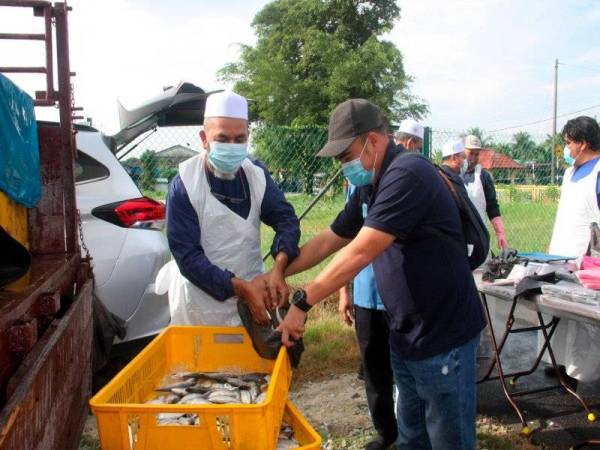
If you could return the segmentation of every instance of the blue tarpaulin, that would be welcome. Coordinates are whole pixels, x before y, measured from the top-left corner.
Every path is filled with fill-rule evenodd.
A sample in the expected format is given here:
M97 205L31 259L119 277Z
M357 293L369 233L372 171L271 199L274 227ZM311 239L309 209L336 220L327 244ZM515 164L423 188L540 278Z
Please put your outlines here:
M21 204L31 208L36 206L41 196L41 188L40 165L38 138L33 99L2 74L0 74L0 190L7 194L10 198Z

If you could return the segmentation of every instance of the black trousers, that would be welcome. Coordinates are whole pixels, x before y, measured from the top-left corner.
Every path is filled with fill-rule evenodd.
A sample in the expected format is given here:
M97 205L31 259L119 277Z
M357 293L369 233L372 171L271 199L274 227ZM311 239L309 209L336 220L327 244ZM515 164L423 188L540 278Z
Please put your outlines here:
M384 311L355 306L355 327L363 366L366 389L367 400L374 427L380 436L387 442L395 442L398 432L393 397L394 380L390 357L389 336L389 330Z

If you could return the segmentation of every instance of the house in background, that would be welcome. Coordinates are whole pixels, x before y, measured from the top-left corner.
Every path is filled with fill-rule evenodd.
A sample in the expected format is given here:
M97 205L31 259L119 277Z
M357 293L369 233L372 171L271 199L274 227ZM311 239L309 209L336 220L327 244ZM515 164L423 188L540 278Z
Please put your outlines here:
M164 168L173 168L177 169L180 163L188 159L197 155L198 153L197 151L193 150L188 147L177 144L160 151L157 151L155 155L158 161L159 167Z
M512 184L523 177L524 166L508 156L494 149L482 149L480 152L479 162L483 168L492 173L495 183L504 184Z

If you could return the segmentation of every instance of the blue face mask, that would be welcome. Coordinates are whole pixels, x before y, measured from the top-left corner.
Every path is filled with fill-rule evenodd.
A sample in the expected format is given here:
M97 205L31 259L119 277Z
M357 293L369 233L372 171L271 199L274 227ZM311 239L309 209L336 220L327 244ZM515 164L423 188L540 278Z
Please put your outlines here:
M566 163L570 166L571 166L574 164L575 160L571 155L568 146L564 146L563 153L563 157Z
M370 170L365 169L361 162L361 157L367 145L367 140L358 158L349 162L342 164L343 175L347 178L348 182L355 186L364 186L369 184L372 182L375 173L374 168Z
M462 166L460 168L460 175L461 177L464 176L468 168L468 162L466 158L463 162Z
M247 143L232 143L210 142L210 151L208 155L208 159L212 165L216 170L225 174L232 174L238 171L243 161L248 156L247 147Z

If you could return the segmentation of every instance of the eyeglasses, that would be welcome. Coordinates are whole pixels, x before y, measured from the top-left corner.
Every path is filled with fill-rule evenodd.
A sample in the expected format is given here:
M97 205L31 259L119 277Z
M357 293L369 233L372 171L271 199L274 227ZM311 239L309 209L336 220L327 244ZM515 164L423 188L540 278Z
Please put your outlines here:
M245 175L243 171L240 171L239 183L241 183L243 195L242 197L233 197L222 194L215 191L213 186L210 180L210 178L208 179L209 183L210 189L211 194L220 201L229 203L234 204L240 204L248 200L248 195L244 181Z
M217 193L211 188L211 194L216 198L221 201L230 202L228 203L235 204L239 204L245 202L248 198L245 191L245 187L243 187L244 191L244 195L242 198L236 197L232 197L225 195Z

